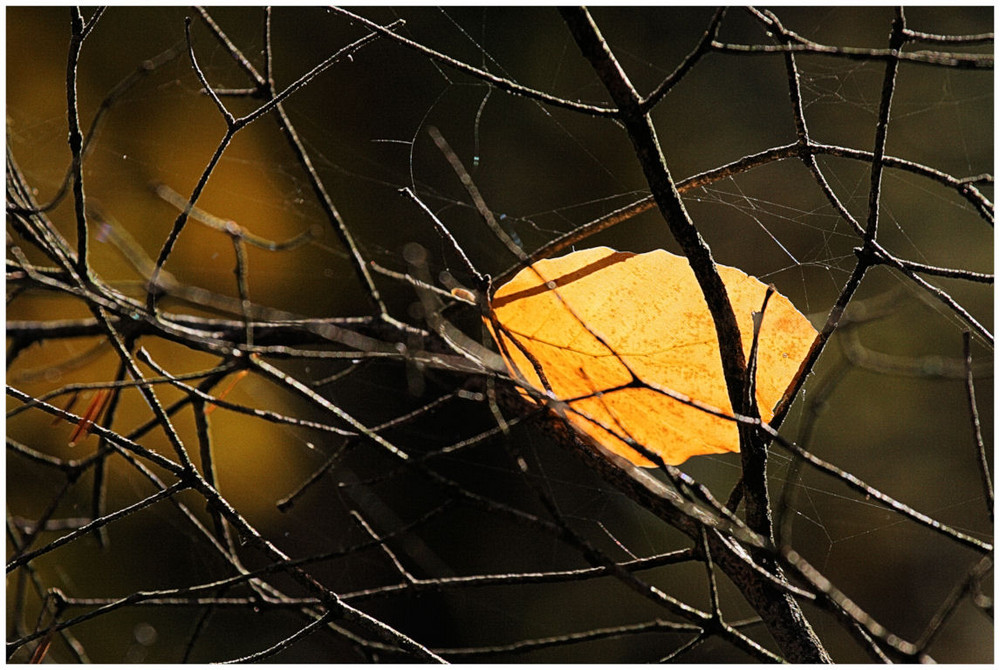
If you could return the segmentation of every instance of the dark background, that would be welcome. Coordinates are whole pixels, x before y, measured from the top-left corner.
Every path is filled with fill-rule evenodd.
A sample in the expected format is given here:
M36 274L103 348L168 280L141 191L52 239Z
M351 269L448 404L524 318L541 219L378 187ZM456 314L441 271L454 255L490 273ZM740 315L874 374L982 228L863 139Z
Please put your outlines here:
M369 260L402 273L404 246L415 241L428 248L431 270L471 282L455 254L399 188L413 187L455 235L477 269L496 274L513 262L483 225L425 127L437 126L469 169L486 201L530 251L562 232L645 195L643 178L624 131L607 120L589 118L493 90L476 80L382 39L313 80L285 103L335 204ZM992 527L984 513L962 379L892 374L854 364L830 393L808 448L885 492L962 531L988 539ZM915 639L976 558L972 553L863 500L833 480L807 471L796 504L793 546L876 619L904 639ZM831 210L802 164L786 160L686 194L685 203L717 259L773 283L819 326L852 268L857 240ZM437 506L442 495L406 472L369 486L337 490L328 476L286 514L274 507L327 457L326 437L219 412L212 416L222 491L235 507L292 557L317 553L363 537L345 510L360 508L386 532ZM225 130L184 54L153 72L115 103L84 166L88 198L112 216L154 257L177 213L148 190L149 181L160 181L187 197ZM463 590L373 601L361 607L433 648L498 644L644 620L663 614L611 579L564 584ZM711 54L656 109L653 116L672 175L678 180L795 139L782 57ZM607 96L553 9L477 8L357 9L375 22L404 18L407 37L463 61L563 98L607 104ZM55 193L66 169L65 61L70 29L67 8L7 8L7 144L44 202ZM210 580L219 575L217 560L170 507L155 507L110 526L110 548L82 539L37 561L47 585L81 597L107 597ZM902 64L886 151L960 177L993 171L992 73ZM273 121L266 117L237 135L197 205L272 239L287 239L325 218ZM928 179L890 169L885 176L880 242L902 258L992 273L993 231L962 198ZM397 550L420 577L583 567L582 559L550 538L468 510L452 509L400 540ZM530 429L513 435L563 510L583 533L615 552L613 538L638 556L685 546L685 542ZM290 252L249 251L249 285L253 301L306 316L363 316L371 307L329 227L321 243ZM858 299L890 296L887 315L853 330L865 346L913 367L960 361L962 322L888 269L866 277ZM140 63L183 41L186 8L111 8L85 44L79 68L80 111L85 128L108 92ZM871 150L884 66L806 54L799 57L809 130L819 142ZM639 91L650 91L692 50L712 15L712 8L599 8L594 17ZM126 608L74 629L93 661L177 662L191 630L192 608ZM367 423L378 423L420 406L462 379L393 362L375 365L327 389L330 398ZM279 89L365 31L321 7L274 10L274 70ZM69 382L110 380L117 362L107 349L83 365L59 366L95 343L70 339L32 348L8 372L8 384L37 395ZM292 633L302 623L290 613L218 610L190 660L215 661L251 653ZM778 10L785 26L826 45L884 48L892 18L891 8L823 8ZM235 296L232 245L216 231L190 223L165 268L182 282ZM530 510L538 506L495 441L444 460L440 468L476 489ZM637 662L657 659L679 644L677 636L660 633L503 656L492 660ZM415 452L449 444L493 425L485 403L450 405L392 436ZM991 623L965 604L930 651L941 662L992 661ZM51 473L11 456L7 472L7 513L29 517L41 513L61 483ZM381 553L371 550L316 566L314 574L340 593L398 579ZM96 444L95 438L69 450L69 426L30 411L7 423L8 434L44 452L75 458ZM908 8L908 25L927 32L965 34L991 31L992 8ZM586 241L632 251L676 247L657 212L649 212ZM868 166L860 162L820 158L833 187L858 220L866 217ZM264 16L261 9L217 8L211 15L259 68ZM247 86L241 74L196 18L192 31L198 60L213 86ZM8 304L8 320L84 317L85 306L70 298L28 294ZM643 575L677 598L707 607L703 566L690 564ZM683 467L724 500L739 474L737 456L694 458ZM272 386L249 378L232 392L235 401L298 416L311 412ZM336 636L317 633L275 659L316 662L358 660ZM139 296L139 278L111 245L95 242L91 255L94 272ZM932 279L992 330L992 286ZM142 341L153 357L177 373L208 368L214 360L170 342ZM976 341L977 391L987 444L992 445L992 351ZM123 464L114 462L109 483L109 511L149 494L148 486ZM837 661L866 660L833 619L806 609ZM812 392L845 358L836 336L785 430L793 440ZM411 286L378 276L392 314L418 324ZM343 471L362 478L393 472L391 461L367 447L351 453ZM722 24L725 42L767 43L756 23L736 8ZM730 662L747 660L729 646L710 640L680 660ZM120 423L133 427L149 417L140 396L128 393ZM340 369L336 364L281 363L302 378L319 379ZM86 516L90 490L82 484L57 516ZM752 615L733 588L723 586L724 611L731 620ZM72 241L73 207L68 199L50 215ZM789 459L779 450L771 461L773 483L782 486ZM478 338L474 313L449 315ZM256 102L225 98L234 113L246 113ZM166 300L167 309L200 313L188 304ZM177 423L190 439L194 421L182 414ZM143 443L169 450L159 432ZM57 644L50 657L69 660Z

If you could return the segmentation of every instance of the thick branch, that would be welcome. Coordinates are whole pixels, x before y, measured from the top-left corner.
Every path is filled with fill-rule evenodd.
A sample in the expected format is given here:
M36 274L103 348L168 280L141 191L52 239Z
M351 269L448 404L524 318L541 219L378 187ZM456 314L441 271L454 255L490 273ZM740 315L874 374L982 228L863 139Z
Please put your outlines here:
M756 407L746 407L743 391L745 385L746 365L741 334L724 285L718 273L709 248L688 215L668 169L650 117L643 111L641 98L618 63L586 9L576 8L560 10L583 55L588 58L618 107L620 119L627 131L655 199L672 233L687 257L702 290L715 324L730 403L736 413L757 416ZM830 662L828 656L792 597L755 573L737 584L758 611L786 655L795 662ZM771 530L764 476L766 452L754 431L741 424L741 449L744 454L744 474L753 480L745 484L748 526L771 540ZM749 405L755 404L754 398L748 398Z

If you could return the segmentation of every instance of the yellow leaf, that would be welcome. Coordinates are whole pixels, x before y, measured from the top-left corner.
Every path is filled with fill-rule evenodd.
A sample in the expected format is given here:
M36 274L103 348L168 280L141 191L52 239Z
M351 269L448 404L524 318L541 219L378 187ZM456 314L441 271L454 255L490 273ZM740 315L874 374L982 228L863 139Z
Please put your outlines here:
M553 395L573 408L561 413L575 429L638 466L654 465L616 435L627 436L661 457L667 464L679 464L692 456L739 450L737 423L686 405L642 384L671 390L732 415L713 320L687 259L662 250L636 255L600 246L537 262L496 290L490 305L501 331L492 333L511 373L543 393L546 389L525 351L539 365ZM783 392L795 376L817 332L788 299L775 292L765 312L758 345L757 398L763 421L769 421ZM760 310L768 286L738 269L719 265L717 270L726 286L741 332L747 356L753 336L753 312ZM632 382L631 369L641 384L620 388Z

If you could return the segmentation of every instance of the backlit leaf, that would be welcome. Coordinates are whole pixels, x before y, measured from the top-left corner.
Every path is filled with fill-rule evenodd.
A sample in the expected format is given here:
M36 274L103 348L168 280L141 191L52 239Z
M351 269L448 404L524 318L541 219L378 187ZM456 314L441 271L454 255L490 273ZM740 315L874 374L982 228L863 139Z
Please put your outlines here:
M525 350L540 368L553 394L573 409L561 412L576 430L639 466L654 465L613 433L633 439L671 464L680 464L691 456L739 450L737 423L683 404L653 389L668 389L732 415L721 363L715 327L704 297L686 258L661 250L635 255L600 246L541 261L522 271L496 291L490 304L501 331L493 333L511 373L542 392L546 390ZM768 303L760 333L756 394L763 420L768 421L788 384L793 380L817 332L786 298L775 292ZM718 270L727 289L740 328L746 356L753 340L753 312L760 310L768 286L738 269L719 265ZM632 370L641 384L620 388L632 381Z

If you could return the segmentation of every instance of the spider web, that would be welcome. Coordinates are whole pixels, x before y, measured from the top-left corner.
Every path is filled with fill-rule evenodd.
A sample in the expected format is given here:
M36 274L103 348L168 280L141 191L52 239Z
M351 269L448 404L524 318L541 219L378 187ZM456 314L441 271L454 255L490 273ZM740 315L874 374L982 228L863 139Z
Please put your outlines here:
M8 164L8 656L11 661L192 662L272 658L287 662L404 660L594 662L797 660L741 591L739 572L711 541L750 542L741 505L730 518L699 493L726 504L742 475L740 455L697 457L655 480L679 495L669 514L605 471L510 397L510 382L484 371L436 335L425 297L435 287L448 325L490 348L478 311L446 295L455 286L479 288L474 271L498 277L518 260L489 229L428 129L439 129L506 235L527 254L650 193L624 128L606 115L540 99L533 91L598 108L611 106L607 91L555 10L380 8L356 13L425 49L421 52L386 35L349 48L373 30L358 17L319 8L274 11L267 34L262 9L214 9L208 14L166 7L107 10L83 41L77 78L91 284L75 280L79 193L60 189L67 169L66 53L72 49L67 9L9 9ZM718 260L774 284L821 328L839 300L847 306L769 451L767 480L780 548L750 560L779 562L823 647L837 661L924 658L950 662L992 661L992 492L984 493L992 458L992 39L987 8L906 10L907 30L966 37L949 41L910 33L892 90L890 122L882 121L891 8L730 10L719 20L708 8L598 9L593 18L640 94L680 76L650 110L664 155L690 217ZM655 207L574 244L683 251ZM876 241L904 268L875 263L845 300L861 248L869 215L872 162L879 127L887 128ZM794 151L796 112L782 39L796 45L795 82L819 171L844 211L838 211ZM273 111L233 133L217 164L210 162L227 130L219 106L240 119L294 82L282 131ZM712 24L718 41L696 60L690 56ZM70 434L109 397L88 436ZM234 55L276 82L269 95ZM191 48L203 81L189 59L184 13L193 13ZM314 77L303 75L344 48L340 58ZM177 219L197 189L196 211ZM463 72L427 50L468 65Z

